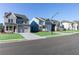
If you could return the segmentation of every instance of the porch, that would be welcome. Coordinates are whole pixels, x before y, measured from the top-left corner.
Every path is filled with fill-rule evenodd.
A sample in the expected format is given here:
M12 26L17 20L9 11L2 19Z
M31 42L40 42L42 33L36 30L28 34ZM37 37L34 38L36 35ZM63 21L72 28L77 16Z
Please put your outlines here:
M4 29L5 32L17 32L16 26L8 25L10 26L5 26Z

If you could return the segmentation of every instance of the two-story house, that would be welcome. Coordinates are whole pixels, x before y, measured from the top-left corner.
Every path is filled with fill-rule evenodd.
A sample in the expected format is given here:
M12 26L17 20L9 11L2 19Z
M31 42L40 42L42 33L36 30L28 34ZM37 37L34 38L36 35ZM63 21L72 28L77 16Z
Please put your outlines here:
M52 22L54 21L50 21L50 19L43 18L39 17L37 17L33 18L30 22L30 31L33 32L46 31L55 31L55 23Z
M36 17L34 17L30 22L30 32L36 32L44 30L45 22L44 18Z
M74 21L62 21L63 26L64 24L64 29L69 30L78 30L78 23Z
M7 32L17 32L18 33L29 32L29 22L28 18L24 15L13 13L9 12L5 12L4 15L4 31Z

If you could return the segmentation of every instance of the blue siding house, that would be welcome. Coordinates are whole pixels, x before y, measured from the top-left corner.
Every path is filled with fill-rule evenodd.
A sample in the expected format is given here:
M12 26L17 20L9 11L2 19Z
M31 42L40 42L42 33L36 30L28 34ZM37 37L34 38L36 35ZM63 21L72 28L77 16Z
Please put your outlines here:
M54 24L51 20L50 22L50 19L47 19L39 17L37 17L33 18L30 22L30 31L33 32L46 31L55 31L55 22Z

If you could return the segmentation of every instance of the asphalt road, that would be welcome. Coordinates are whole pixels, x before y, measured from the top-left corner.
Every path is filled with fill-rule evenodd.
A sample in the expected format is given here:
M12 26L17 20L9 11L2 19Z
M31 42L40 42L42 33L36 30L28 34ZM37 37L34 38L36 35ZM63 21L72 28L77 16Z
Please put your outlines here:
M79 55L79 34L75 34L73 35L58 37L50 38L38 40L28 41L17 42L9 43L0 43L0 55Z

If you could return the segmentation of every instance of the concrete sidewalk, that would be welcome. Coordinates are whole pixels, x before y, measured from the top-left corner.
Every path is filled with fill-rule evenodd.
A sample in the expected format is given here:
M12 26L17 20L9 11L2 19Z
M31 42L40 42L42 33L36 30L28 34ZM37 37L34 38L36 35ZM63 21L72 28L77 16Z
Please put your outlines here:
M18 33L21 35L27 40L32 40L41 39L42 37L34 34L32 33Z

